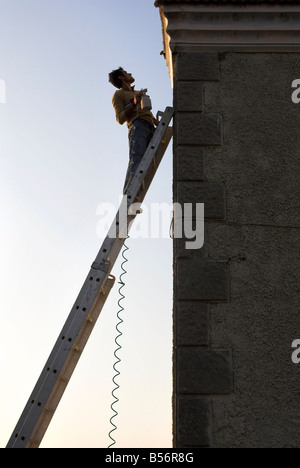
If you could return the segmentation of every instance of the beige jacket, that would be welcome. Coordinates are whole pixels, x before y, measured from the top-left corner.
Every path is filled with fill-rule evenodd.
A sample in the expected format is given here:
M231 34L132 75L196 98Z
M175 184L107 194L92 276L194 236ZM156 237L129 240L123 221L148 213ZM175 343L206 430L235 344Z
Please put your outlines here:
M140 106L141 105L137 105L135 110L128 121L126 118L125 113L125 106L131 103L135 95L139 93L139 91L135 91L133 86L132 90L121 89L116 91L112 99L112 103L115 110L116 115L116 119L119 124L122 125L127 121L127 127L130 128L134 120L138 118L142 118L152 124L154 123L154 117L151 111L147 110L142 110Z

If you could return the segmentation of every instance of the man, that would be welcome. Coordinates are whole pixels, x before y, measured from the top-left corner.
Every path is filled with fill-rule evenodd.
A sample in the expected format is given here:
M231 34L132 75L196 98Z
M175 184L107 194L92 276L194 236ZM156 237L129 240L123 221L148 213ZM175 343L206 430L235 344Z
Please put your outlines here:
M119 67L119 69L112 71L109 75L109 81L118 89L115 93L112 99L113 106L115 110L117 122L122 126L126 121L129 132L129 164L126 176L123 192L126 195L128 187L150 142L154 133L155 127L153 126L159 124L149 109L141 109L140 105L143 94L142 92L135 91L132 85L135 81L131 73L127 73L123 68Z

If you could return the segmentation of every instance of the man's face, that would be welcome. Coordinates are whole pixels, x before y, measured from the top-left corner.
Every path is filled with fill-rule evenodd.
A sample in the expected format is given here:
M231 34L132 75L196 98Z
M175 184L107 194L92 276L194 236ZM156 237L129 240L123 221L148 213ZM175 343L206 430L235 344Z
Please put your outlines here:
M127 83L131 84L135 82L135 80L132 75L132 74L125 71L123 71L123 74L124 82Z

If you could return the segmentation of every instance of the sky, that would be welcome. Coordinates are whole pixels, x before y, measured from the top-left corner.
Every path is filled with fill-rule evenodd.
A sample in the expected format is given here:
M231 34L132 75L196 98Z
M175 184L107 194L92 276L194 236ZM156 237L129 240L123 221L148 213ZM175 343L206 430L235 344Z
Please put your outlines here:
M172 88L165 61L160 53L163 48L159 13L152 0L0 0L0 298L1 302L0 367L1 374L0 401L0 447L5 447L29 397L103 241L99 231L100 213L103 202L118 207L128 162L128 145L127 128L116 122L111 100L115 90L108 81L108 73L121 65L136 78L136 89L147 88L152 101L154 113L172 105ZM172 150L170 145L145 200L145 210L138 220L135 235L128 240L127 269L123 318L118 384L119 383L115 439L115 448L167 448L172 446L172 240L166 235L153 238L138 235L141 224L148 221L153 204L172 202ZM109 436L113 385L112 381L119 293L117 283L110 295L42 443L40 448L105 448L111 443ZM118 280L121 260L118 260L112 272Z

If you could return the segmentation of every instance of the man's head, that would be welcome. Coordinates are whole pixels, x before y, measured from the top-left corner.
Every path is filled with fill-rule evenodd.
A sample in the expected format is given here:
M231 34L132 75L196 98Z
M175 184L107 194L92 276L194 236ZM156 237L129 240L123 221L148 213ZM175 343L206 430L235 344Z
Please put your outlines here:
M132 74L128 73L121 67L117 69L112 71L109 75L109 82L114 86L119 89L121 89L124 85L127 86L131 85L135 80L132 76Z

